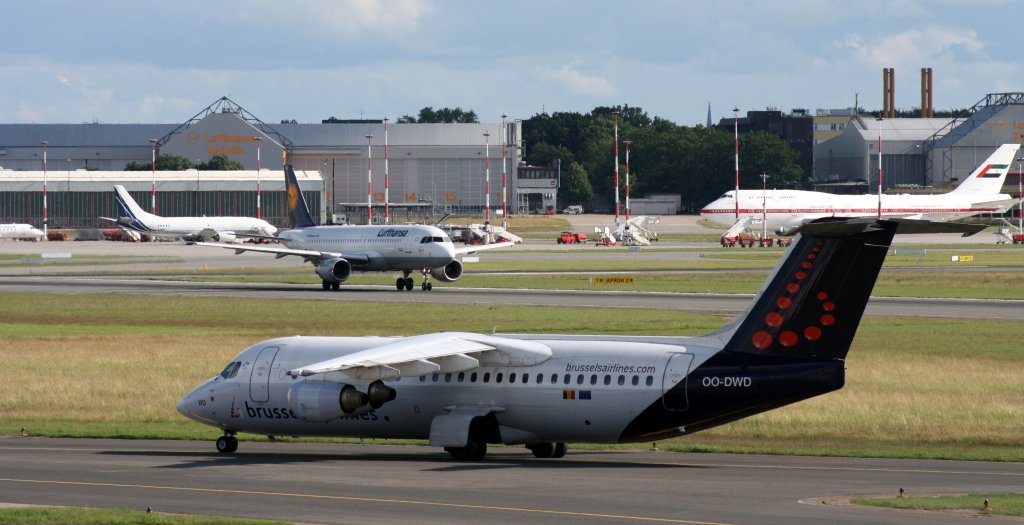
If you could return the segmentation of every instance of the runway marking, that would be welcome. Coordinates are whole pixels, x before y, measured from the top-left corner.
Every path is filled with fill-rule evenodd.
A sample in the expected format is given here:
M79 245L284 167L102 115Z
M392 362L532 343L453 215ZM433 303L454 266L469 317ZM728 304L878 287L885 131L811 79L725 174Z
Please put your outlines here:
M93 487L124 488L226 494L331 500L362 502L427 506L478 510L528 513L583 518L597 518L624 521L636 521L656 523L671 523L695 525L731 525L726 523L664 518L552 510L470 504L449 503L425 501L311 494L261 491L251 491L235 489L213 489L152 485L65 481L0 478L0 482Z
M980 476L991 476L1024 477L1024 472L957 471L953 470L922 469L904 468L862 467L843 467L792 465L786 465L772 464L768 465L713 463L683 463L661 462L642 462L641 464L664 466L695 467L736 468L792 470L851 472L873 472L919 474L971 475Z

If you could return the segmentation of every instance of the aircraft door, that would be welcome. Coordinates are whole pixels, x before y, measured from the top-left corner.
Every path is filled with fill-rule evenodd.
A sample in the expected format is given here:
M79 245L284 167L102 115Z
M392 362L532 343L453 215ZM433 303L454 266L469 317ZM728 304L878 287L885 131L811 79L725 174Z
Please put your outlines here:
M687 385L686 384L690 366L693 360L693 355L688 353L672 353L665 369L662 388L663 392L662 398L664 407L669 410L686 411L688 407Z
M261 350L256 360L251 373L250 384L250 397L253 402L265 402L269 401L269 387L272 365L278 351L278 347L266 347Z

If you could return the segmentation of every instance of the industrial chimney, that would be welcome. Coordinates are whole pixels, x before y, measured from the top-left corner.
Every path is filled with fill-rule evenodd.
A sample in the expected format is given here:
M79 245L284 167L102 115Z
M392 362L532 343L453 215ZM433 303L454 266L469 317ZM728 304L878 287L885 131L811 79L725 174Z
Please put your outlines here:
M934 114L933 107L932 93L933 87L932 72L932 68L921 68L921 110L920 114L921 118L932 118Z

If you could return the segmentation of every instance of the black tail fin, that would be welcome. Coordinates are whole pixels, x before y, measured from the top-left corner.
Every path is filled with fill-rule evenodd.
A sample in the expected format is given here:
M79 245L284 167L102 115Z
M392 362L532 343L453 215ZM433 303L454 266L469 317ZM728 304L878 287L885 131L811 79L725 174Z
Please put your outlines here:
M898 226L895 221L854 220L810 223L801 227L801 236L778 266L746 313L730 325L716 333L720 336L729 338L724 350L755 354L813 358L845 359L881 267Z
M287 201L290 224L291 228L303 228L317 225L313 220L301 190L298 184L297 178L291 165L284 165L287 195Z

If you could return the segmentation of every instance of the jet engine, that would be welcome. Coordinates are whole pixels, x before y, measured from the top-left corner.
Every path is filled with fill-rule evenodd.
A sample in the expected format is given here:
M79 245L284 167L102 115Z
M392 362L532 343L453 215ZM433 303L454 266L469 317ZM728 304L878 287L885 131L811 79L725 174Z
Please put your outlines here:
M213 242L232 243L236 241L237 237L233 232L219 231L211 229L204 229L199 234L203 241L208 242Z
M351 274L351 265L346 259L340 258L334 258L325 260L318 265L315 271L320 278L328 282L335 283L340 283L346 281Z
M378 380L370 384L367 390L367 396L369 405L374 408L379 408L385 403L394 400L397 394L395 389L384 384L383 382Z
M433 268L431 271L431 275L437 280L443 282L453 282L458 280L463 275L463 265L461 261L457 260L455 260L443 267Z
M318 422L325 422L345 416L368 411L370 408L368 395L359 391L351 385L327 381L302 381L294 384L290 387L288 394L288 407L295 416L305 421Z

